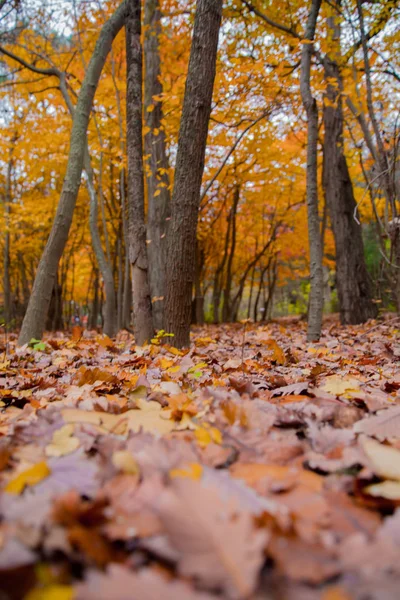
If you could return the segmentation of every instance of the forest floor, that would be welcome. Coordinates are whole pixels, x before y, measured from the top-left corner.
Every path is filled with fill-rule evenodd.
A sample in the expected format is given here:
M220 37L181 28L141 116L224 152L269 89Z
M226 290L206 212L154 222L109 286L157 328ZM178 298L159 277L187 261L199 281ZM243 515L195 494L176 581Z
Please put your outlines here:
M156 342L144 348L136 347L128 333L114 340L75 329L72 336L59 334L31 348L17 348L11 339L0 358L0 599L57 600L210 600L214 599L329 600L393 600L399 598L400 572L400 320L389 320L342 328L335 320L326 323L320 343L306 344L305 324L286 321L260 326L244 324L195 328L190 351L182 352Z

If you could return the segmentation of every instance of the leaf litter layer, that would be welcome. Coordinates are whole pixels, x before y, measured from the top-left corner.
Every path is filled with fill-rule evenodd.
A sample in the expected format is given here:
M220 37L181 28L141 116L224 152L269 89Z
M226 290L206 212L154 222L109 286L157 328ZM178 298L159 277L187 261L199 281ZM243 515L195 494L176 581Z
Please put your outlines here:
M319 343L306 344L304 325L284 320L263 327L247 324L196 328L189 351L181 352L154 339L152 345L137 348L130 337L91 337L76 328L71 339L60 334L46 340L44 345L16 349L11 341L4 349L0 365L0 598L109 600L274 599L304 600L397 599L400 580L400 355L398 321L373 322L363 327L341 327L329 322Z

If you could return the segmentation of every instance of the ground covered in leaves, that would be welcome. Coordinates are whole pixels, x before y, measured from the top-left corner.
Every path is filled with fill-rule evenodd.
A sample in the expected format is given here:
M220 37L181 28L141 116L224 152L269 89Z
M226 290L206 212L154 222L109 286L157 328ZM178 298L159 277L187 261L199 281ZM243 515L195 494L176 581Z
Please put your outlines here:
M113 340L75 330L72 338L62 334L19 350L9 339L0 362L0 598L38 600L180 600L244 599L333 600L366 599L393 600L399 597L400 573L400 422L399 321L392 318L359 327L342 328L335 322L327 323L320 343L306 344L304 323L283 322L258 327L247 324L196 329L189 352L181 352L156 340L145 348L136 347L128 335Z

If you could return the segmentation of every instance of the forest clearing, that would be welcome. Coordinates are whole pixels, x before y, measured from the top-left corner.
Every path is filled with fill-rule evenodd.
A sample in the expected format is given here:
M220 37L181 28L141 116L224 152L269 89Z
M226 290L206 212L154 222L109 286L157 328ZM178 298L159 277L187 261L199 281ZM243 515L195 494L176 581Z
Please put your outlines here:
M0 600L262 600L397 600L400 581L400 169L400 49L399 0L0 0Z

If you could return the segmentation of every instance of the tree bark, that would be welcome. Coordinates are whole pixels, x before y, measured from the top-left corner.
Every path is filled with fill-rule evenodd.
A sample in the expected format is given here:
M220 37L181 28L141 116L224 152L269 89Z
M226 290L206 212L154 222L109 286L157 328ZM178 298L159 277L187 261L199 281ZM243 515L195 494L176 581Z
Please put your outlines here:
M114 39L124 24L128 5L127 0L124 0L114 13L102 28L86 73L79 95L71 133L70 146L67 169L59 203L49 238L39 264L32 292L21 330L18 342L21 345L29 342L32 337L37 339L42 336L45 325L46 317L56 276L59 261L67 241L80 184L87 138L87 129L95 93L102 70Z
M311 70L311 61L314 47L313 43L318 15L322 0L312 0L305 33L305 39L310 42L302 45L301 65L300 88L303 103L307 116L307 167L306 186L310 266L310 291L307 336L307 341L319 341L321 333L324 297L323 292L322 244L321 240L318 198L318 162L317 158L318 140L318 109L316 100L312 95L310 82Z
M230 212L231 226L231 240L228 258L226 278L223 300L223 313L222 318L223 322L230 322L232 319L232 309L230 299L232 283L232 268L236 245L236 218L240 195L240 190L239 186L236 186L234 192L233 204Z
M378 310L372 301L370 283L365 261L361 227L353 217L356 206L352 185L344 152L343 131L342 82L338 61L340 54L340 27L330 19L329 27L331 31L334 52L324 57L324 72L326 87L323 116L325 132L323 154L323 183L325 190L327 206L330 214L336 249L336 273L341 322L345 324L361 323L376 316Z
M4 243L3 258L4 262L3 269L3 283L4 305L4 317L5 327L9 328L12 316L11 299L10 265L10 223L11 201L11 193L12 177L13 161L12 157L13 151L13 145L10 149L9 158L7 165L6 183L6 187L4 199L4 214L5 224Z
M104 321L103 332L111 338L116 334L117 330L116 298L113 273L111 265L104 251L100 237L98 225L98 200L94 184L94 178L88 149L86 144L86 152L84 162L85 171L87 176L87 186L90 198L90 207L89 222L93 249L95 254L100 271L104 281L105 295Z
M148 157L147 174L148 209L147 220L147 227L149 275L153 312L153 321L156 329L163 329L164 325L166 236L170 205L170 198L168 170L169 166L166 151L166 144L163 117L162 104L160 97L163 91L161 80L159 41L161 30L161 13L158 0L146 0L144 19L145 28L144 47L145 68L144 91L145 125L149 129L144 137L145 153Z
M127 147L128 169L128 212L129 254L132 276L132 295L134 315L134 331L136 343L140 345L150 341L153 335L152 309L148 273L148 264L146 242L146 233L144 209L143 143L142 138L142 57L141 34L141 0L129 0L129 12L126 24L127 82Z
M171 217L167 245L167 282L165 316L167 332L174 334L173 343L176 347L188 346L190 341L191 302L195 263L195 246L201 183L203 171L213 88L215 76L218 40L222 11L222 0L197 0L194 27L179 135L173 194L171 204Z

